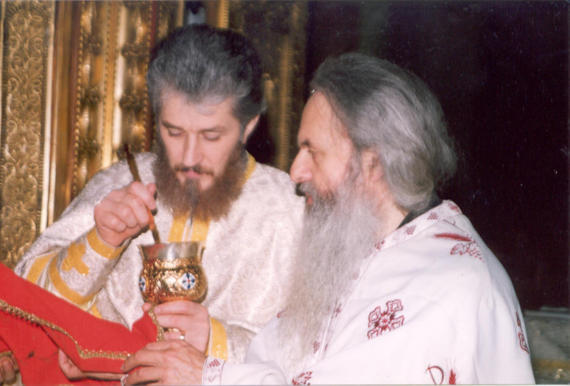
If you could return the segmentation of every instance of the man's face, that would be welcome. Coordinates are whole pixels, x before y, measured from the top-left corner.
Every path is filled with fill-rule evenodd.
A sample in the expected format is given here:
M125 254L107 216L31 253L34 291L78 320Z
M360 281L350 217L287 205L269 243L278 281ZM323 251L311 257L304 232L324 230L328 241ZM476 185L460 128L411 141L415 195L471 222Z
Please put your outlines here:
M332 198L334 193L347 176L351 156L353 148L351 143L341 122L334 113L332 107L323 94L318 92L310 97L304 109L298 136L299 151L290 169L290 174L293 181L298 184L308 185L313 188L305 192L307 206L311 206L315 199ZM311 191L315 192L320 197L312 197Z
M176 177L182 185L188 180L194 181L197 185L200 192L205 191L213 186L215 180L222 175L231 156L239 141L244 142L253 129L256 123L249 122L242 137L239 120L234 116L232 109L234 102L234 98L227 98L222 101L208 101L197 103L190 102L184 94L169 89L163 96L161 110L158 123L159 130L166 152L170 167L174 170Z

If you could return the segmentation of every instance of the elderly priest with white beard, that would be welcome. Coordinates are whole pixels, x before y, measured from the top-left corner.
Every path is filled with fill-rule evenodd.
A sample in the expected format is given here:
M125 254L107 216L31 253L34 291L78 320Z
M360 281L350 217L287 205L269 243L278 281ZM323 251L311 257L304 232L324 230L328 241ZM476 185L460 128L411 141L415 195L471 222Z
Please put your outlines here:
M312 83L313 92L304 110L298 138L299 151L291 168L291 177L306 198L304 233L297 255L294 289L284 310L253 339L244 364L233 364L212 356L205 356L184 342L152 343L126 360L122 368L128 373L127 384L154 381L163 383L244 384L326 384L457 383L518 384L534 382L522 313L508 274L454 202L437 198L436 189L455 172L456 161L439 103L421 80L391 63L361 54L346 54L325 61L318 70ZM160 358L182 349L188 356L175 373L158 365Z

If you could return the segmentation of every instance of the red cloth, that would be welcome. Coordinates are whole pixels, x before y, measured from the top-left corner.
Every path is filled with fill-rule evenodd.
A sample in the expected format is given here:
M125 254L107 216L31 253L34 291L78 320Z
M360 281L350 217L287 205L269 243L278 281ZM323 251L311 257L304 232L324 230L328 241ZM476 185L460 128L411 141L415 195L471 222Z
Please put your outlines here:
M158 334L158 328L147 313L134 324L132 331L120 324L100 319L63 300L34 284L19 277L4 265L0 263L0 352L11 350L18 363L24 384L51 383L69 383L58 365L58 349L63 350L82 371L107 372L118 373L127 353L134 353L150 342L156 341Z

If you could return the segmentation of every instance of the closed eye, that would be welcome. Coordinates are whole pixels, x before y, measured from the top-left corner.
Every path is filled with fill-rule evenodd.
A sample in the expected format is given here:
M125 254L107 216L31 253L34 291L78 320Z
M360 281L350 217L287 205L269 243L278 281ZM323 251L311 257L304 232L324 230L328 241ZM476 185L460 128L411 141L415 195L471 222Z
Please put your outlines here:
M216 141L220 139L221 138L221 134L219 131L215 130L207 130L202 132L203 137L208 141Z
M170 127L168 127L166 128L168 136L173 137L177 137L181 136L184 132L183 130L176 128Z

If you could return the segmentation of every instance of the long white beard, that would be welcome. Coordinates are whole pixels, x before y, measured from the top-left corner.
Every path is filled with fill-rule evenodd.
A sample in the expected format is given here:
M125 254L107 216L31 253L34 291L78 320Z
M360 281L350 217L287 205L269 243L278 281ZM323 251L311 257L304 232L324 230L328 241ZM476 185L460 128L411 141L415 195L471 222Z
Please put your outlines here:
M295 283L285 311L281 317L279 336L281 340L282 362L288 372L293 375L305 369L311 356L322 343L322 334L340 298L348 292L358 273L363 260L371 254L379 233L382 234L382 220L372 213L372 204L358 193L354 179L348 177L346 182L339 188L333 199L319 199L311 186L304 186L302 190L311 194L315 201L305 214L303 234L296 257L296 265L294 276Z

